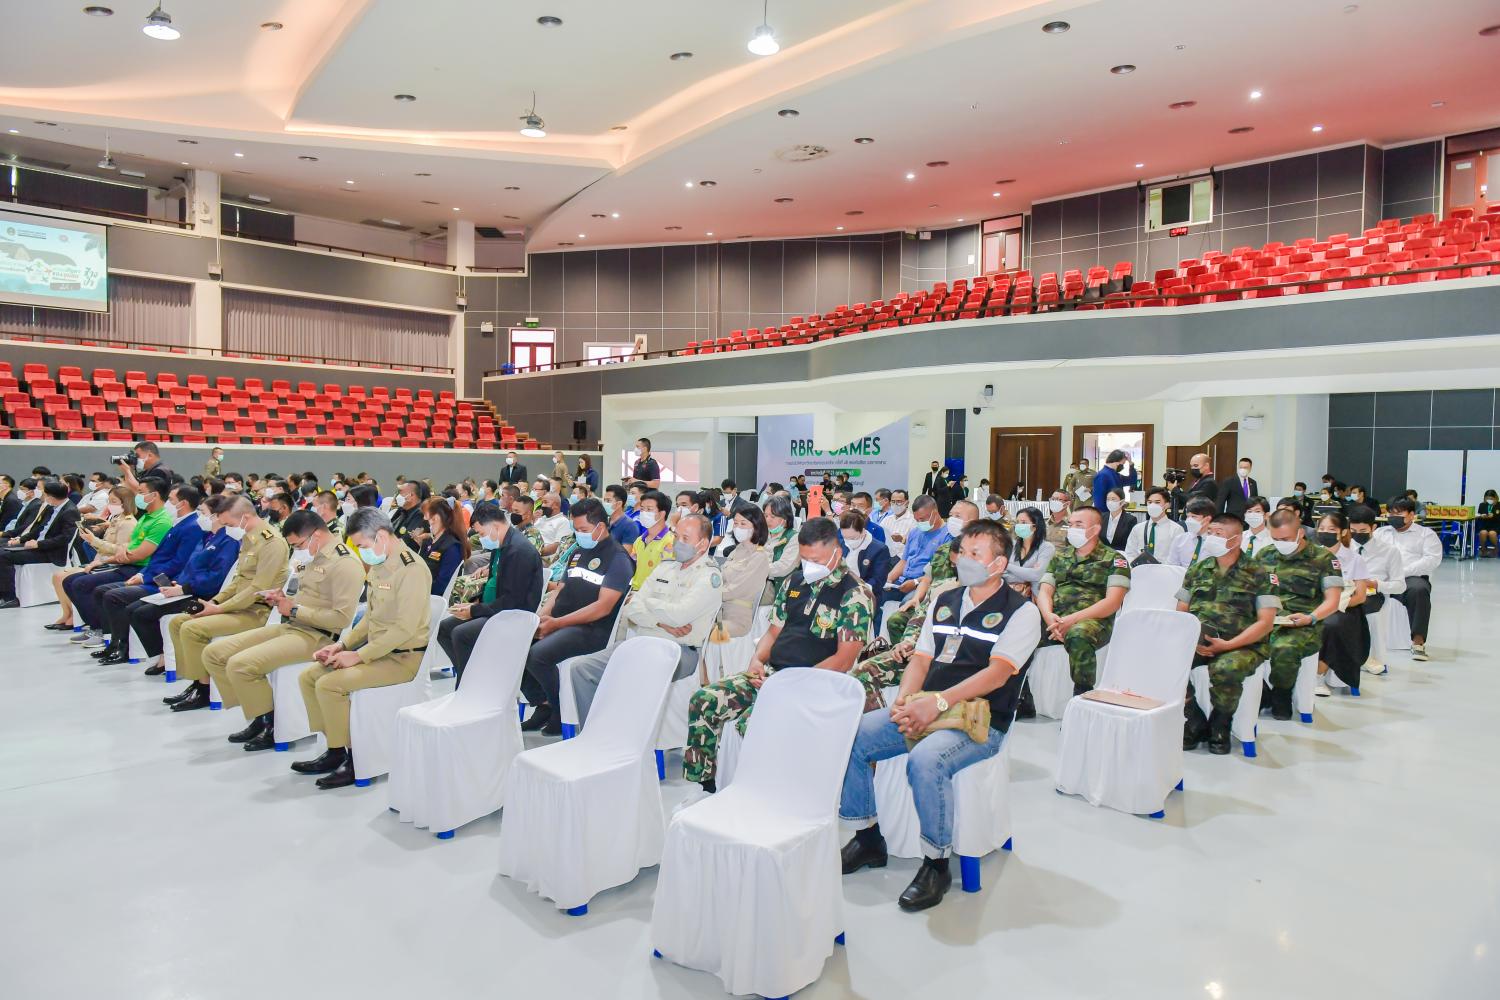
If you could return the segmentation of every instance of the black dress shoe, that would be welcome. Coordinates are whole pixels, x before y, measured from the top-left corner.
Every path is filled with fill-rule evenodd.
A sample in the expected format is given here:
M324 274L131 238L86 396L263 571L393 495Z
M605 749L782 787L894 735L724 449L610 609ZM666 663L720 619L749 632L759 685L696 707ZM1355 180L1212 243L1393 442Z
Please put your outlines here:
M235 743L245 743L262 734L265 729L265 716L257 716L251 720L245 728L232 734L227 737L228 742Z
M888 855L884 838L877 833L875 837L861 838L858 834L841 849L841 860L842 874L849 875L866 867L874 869L887 867Z
M103 657L99 657L99 661L100 665L112 665L127 664L129 661L128 653L121 651L112 653Z
M242 749L247 752L254 752L272 749L276 746L274 723L272 712L258 717L257 721L262 723L262 728L259 734L244 742Z
M0 601L0 609L6 609L19 608L20 604L18 600L14 599L4 599Z
M550 705L544 704L535 707L532 716L522 723L520 728L524 732L533 732L542 730L552 719L553 713Z
M940 862L926 857L912 881L899 897L898 904L904 911L913 912L927 909L940 903L947 890L951 887L952 879L946 858Z
M107 657L114 655L116 651L112 646L107 645L99 649L91 651L89 655L96 660L101 660Z
M336 770L318 779L315 783L319 789L333 789L353 785L356 779L351 756L346 754L344 761Z
M50 623L44 626L44 629L51 631L66 632L71 632L73 629L73 625L69 623Z
M1029 683L1022 688L1018 701L1015 718L1020 719L1036 719L1036 710Z
M330 748L318 757L311 760L293 762L290 769L297 773L307 775L318 775L329 774L344 764L348 757L347 749L342 748Z
M1208 748L1210 753L1216 755L1226 755L1230 753L1232 748L1231 739L1231 731L1232 715L1227 712L1215 709L1209 719L1208 738Z
M560 719L555 717L550 719L541 727L539 731L542 736L552 737L561 736L562 732L562 725Z
M1195 698L1190 696L1185 710L1186 714L1182 744L1184 751L1195 750L1209 736L1209 724Z
M161 675L165 673L165 668L163 664L154 664L149 666L143 671L143 675L149 677Z
M171 712L183 712L207 708L210 700L208 685L195 682L187 697L171 705Z
M1274 720L1287 721L1292 718L1292 689L1287 689L1273 689L1271 703L1271 713Z
M190 697L198 686L197 682L189 682L188 686L178 693L164 697L161 701L166 705L171 706L185 700Z

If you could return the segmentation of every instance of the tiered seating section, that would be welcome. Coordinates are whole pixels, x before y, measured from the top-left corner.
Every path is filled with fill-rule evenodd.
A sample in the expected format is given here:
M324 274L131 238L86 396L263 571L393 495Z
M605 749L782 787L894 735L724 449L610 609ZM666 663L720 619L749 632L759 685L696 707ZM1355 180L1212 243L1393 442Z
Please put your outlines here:
M964 320L1057 311L1181 306L1450 279L1500 273L1500 208L1476 219L1469 209L1458 209L1440 223L1433 215L1417 216L1410 224L1388 219L1358 236L1339 234L1324 240L1302 239L1290 246L1275 241L1258 248L1239 246L1227 253L1214 251L1155 272L1150 280L1135 281L1129 261L1083 271L1034 275L1022 271L935 284L929 292L900 293L891 300L838 306L831 314L792 317L787 326L733 331L726 337L689 343L678 355L708 354L804 344L883 329L941 321Z
M174 441L187 443L278 444L321 447L360 446L430 448L536 450L546 446L501 420L487 401L455 400L453 392L341 385L246 378L187 376L185 383L169 372L152 378L142 371L126 371L121 380L114 369L95 368L87 379L80 367L59 366L54 377L46 364L26 364L17 378L9 363L0 362L0 437L36 440Z

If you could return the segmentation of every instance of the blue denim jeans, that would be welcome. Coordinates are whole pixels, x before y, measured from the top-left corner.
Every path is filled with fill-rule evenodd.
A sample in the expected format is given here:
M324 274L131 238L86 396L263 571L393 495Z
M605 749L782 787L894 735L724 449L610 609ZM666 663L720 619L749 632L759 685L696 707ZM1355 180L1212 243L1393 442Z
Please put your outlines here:
M977 743L959 730L942 730L924 738L909 754L906 769L916 808L923 845L932 856L945 857L951 849L953 833L953 776L964 768L996 756L1002 745L1006 734L991 727L987 743ZM908 753L905 739L890 718L890 709L882 708L863 715L845 775L839 811L840 819L851 824L877 820L873 763Z

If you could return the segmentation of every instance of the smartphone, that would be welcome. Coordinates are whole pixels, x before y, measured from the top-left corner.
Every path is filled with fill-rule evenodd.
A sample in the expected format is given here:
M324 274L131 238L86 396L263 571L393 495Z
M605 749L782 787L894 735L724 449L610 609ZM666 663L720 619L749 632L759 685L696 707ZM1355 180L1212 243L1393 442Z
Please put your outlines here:
M300 588L300 578L294 575L288 579L282 591L286 596L290 597L296 594Z
M171 585L172 581L170 575L163 573L158 573L153 579L154 586L161 588Z

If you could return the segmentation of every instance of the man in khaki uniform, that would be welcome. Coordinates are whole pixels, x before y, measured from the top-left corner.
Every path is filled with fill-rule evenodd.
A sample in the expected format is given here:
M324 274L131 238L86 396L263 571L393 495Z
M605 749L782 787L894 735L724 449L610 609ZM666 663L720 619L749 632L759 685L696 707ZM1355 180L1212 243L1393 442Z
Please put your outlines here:
M343 642L336 641L314 652L314 663L300 675L300 684L312 730L324 732L328 749L317 758L292 764L296 773L325 775L316 782L320 789L342 788L355 780L349 737L350 696L353 691L408 682L416 675L429 639L431 575L425 560L410 551L397 536L388 517L375 508L360 508L348 518L347 530L368 569L367 612Z
M233 635L263 626L270 610L259 594L279 588L286 577L289 547L283 535L256 514L253 502L241 495L217 517L218 524L231 537L240 541L240 554L223 588L196 615L172 618L169 627L179 673L191 682L185 691L162 700L176 713L208 707L209 701L208 673L203 662L204 648L215 638Z
M649 575L641 588L627 597L622 613L630 637L645 635L670 639L680 645L679 664L672 678L676 682L697 670L701 649L720 610L724 578L717 563L708 554L713 525L704 515L690 514L681 518L676 526L672 560L661 562ZM609 662L613 646L568 660L579 725L584 724Z
M296 550L295 564L305 566L296 575L295 597L288 596L286 588L261 595L279 613L281 621L212 642L204 651L203 664L217 685L225 709L240 705L249 726L227 737L230 743L242 743L244 750L252 752L274 748L273 694L267 676L280 667L310 661L316 651L337 638L351 622L366 578L361 560L333 536L320 512L304 510L293 512L282 526L284 539Z

